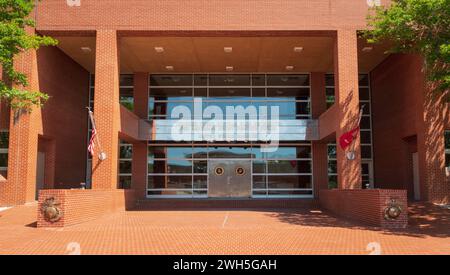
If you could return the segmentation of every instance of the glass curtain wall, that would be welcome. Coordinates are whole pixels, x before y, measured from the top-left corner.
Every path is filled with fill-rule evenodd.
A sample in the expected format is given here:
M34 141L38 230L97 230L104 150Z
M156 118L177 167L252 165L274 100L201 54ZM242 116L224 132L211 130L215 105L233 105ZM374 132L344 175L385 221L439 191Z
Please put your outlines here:
M251 160L253 165L253 197L278 197L312 196L312 159L310 142L300 141L284 144L274 153L262 153L258 143L236 144L219 144L204 142L182 144L168 140L166 146L149 141L148 168L148 196L171 197L206 197L208 188L208 160L215 159ZM274 74L177 74L175 75L151 75L149 85L149 121L170 118L171 111L178 106L185 106L193 113L194 98L201 98L203 102L203 108L210 106L218 106L225 115L227 106L253 106L257 107L262 106L279 106L281 120L292 119L310 119L310 79L309 74L290 74L286 75Z

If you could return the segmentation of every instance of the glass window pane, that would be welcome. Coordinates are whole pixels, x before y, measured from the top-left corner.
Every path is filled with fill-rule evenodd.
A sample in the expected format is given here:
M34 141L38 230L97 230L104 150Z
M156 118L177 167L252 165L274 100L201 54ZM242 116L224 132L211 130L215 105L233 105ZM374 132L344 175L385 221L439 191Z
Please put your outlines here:
M267 188L266 183L266 176L253 176L253 189L265 189Z
M167 188L180 189L191 189L192 187L192 176L175 176L171 175L169 176L149 176L148 179L148 187L151 189Z
M268 75L267 78L267 85L270 86L309 86L309 75L279 75L275 74L277 75Z
M132 162L130 161L119 161L119 173L123 173L127 174L132 173Z
M261 74L259 75L252 75L252 86L265 86L266 82L265 84L265 75Z
M176 98L179 100L192 100L193 90L192 88L188 88L182 87L184 88L151 88L150 91L150 96L154 97L158 100L164 100L170 98Z
M370 100L370 95L369 88L361 88L360 86L359 91L359 100Z
M1 131L3 132L0 132L0 148L3 149L7 149L9 146L9 132L5 131Z
M359 86L368 86L369 84L369 75L367 74L360 74L359 77Z
M4 153L0 154L0 167L8 167L8 154Z
M127 158L131 159L132 157L132 146L120 146L119 158Z
M131 176L119 176L119 188L122 189L129 189L131 188L131 184L132 178Z
M333 88L326 88L326 96L334 97L333 98L334 100L335 93L335 89Z
M370 117L366 116L363 116L361 120L361 129L371 129Z
M251 89L249 88L210 88L209 91L209 97L212 98L218 97L220 98L227 97L231 97L235 99L237 98L235 97L250 97L251 95Z
M278 160L274 161L268 161L268 172L271 173L310 173L312 172L311 165L311 161L306 161L286 160Z
M445 131L445 149L450 149L450 131Z
M286 100L286 98L292 98L295 100L309 100L310 96L310 89L308 88L268 88L267 91L267 96L271 98L271 99L275 99Z
M268 185L269 189L276 189L276 188L280 189L280 188L284 189L305 188L311 188L312 186L312 177L310 176L288 176L282 175L284 176L269 176L268 179Z
M336 174L337 172L337 161L335 160L332 160L328 161L328 173L331 174Z
M361 146L361 158L367 159L371 159L372 155L371 150L371 146Z
M334 74L326 74L325 77L325 82L326 86L335 86L334 79Z
M134 84L134 75L132 74L121 74L119 80L120 86L133 86Z
M208 78L207 75L203 74L199 75L194 75L194 85L197 86L207 86L208 82Z
M330 175L328 178L328 189L334 189L338 187L338 176L336 175Z
M253 173L266 173L266 161L262 160L253 160Z
M249 147L210 147L209 157L212 158L251 158L252 156L251 148Z
M371 132L369 131L360 131L361 143L364 144L371 144Z
M336 145L328 145L328 157L331 158L336 158L337 154L337 152L336 154L337 150Z
M150 78L150 87L155 86L192 86L193 81L192 76L193 75L151 75Z
M196 189L207 189L208 185L207 184L207 176L194 176L193 179L193 188Z
M194 173L200 174L204 173L208 173L208 169L207 160L195 160L194 163Z
M209 85L212 86L250 86L250 75L236 75L226 74L224 75L218 74L216 75L210 75Z

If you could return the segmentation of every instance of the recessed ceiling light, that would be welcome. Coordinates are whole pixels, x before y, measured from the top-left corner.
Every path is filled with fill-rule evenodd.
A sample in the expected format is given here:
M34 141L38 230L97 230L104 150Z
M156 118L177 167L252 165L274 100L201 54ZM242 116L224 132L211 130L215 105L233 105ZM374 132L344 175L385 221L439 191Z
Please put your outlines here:
M85 53L89 53L92 52L91 48L86 46L85 47L81 47L81 51Z
M224 47L224 52L227 53L231 53L233 50L233 48L231 47Z
M184 89L179 91L181 93L179 94L184 94L188 92Z
M283 91L279 90L278 90L275 92L279 95L283 94Z
M294 48L294 52L295 52L299 53L303 51L303 47L297 46L295 47Z
M228 93L233 94L236 92L233 90L228 90Z
M164 47L159 46L155 46L157 47L154 47L154 49L157 53L161 53L164 52Z
M165 65L165 69L168 71L173 71L174 69L174 67L170 65L166 66Z
M225 68L227 72L230 72L234 70L234 67L232 66L226 66Z
M364 47L362 48L362 52L369 52L373 50L373 47L369 46Z
M287 71L291 71L294 70L294 66L290 65L289 65L285 67Z

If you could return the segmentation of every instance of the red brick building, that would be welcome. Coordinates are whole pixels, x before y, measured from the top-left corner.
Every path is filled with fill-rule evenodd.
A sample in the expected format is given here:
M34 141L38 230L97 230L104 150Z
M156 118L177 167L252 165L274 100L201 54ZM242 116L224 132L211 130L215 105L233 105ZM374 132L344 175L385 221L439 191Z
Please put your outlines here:
M161 200L168 198L199 199L222 197L243 197L253 200L304 200L319 199L324 206L347 211L334 203L349 203L352 208L371 203L385 205L383 198L373 202L374 196L383 196L378 189L406 189L408 198L440 203L450 203L450 185L445 168L450 163L450 122L448 106L427 88L422 71L422 60L419 56L386 54L386 44L368 45L356 32L365 28L369 6L378 2L367 0L250 0L194 0L190 1L108 0L44 0L38 3L35 13L36 32L54 37L59 41L59 45L21 54L14 65L28 75L32 88L47 92L51 97L43 108L35 108L31 114L13 114L3 103L1 110L1 160L0 205L18 205L37 200L37 190L51 189L40 194L70 194L55 189L79 188L85 182L89 190L77 191L77 201L86 200L107 208L117 208L117 203L108 204L111 192L132 200ZM278 152L262 153L260 140L248 142L207 141L201 138L177 143L166 135L164 124L176 106L183 106L193 112L194 98L203 98L203 104L225 110L225 106L279 106L281 120L297 120L299 130L282 136ZM91 130L86 106L93 107L101 149L108 155L104 161L87 153ZM356 126L361 105L365 105L360 132L352 146L353 158L336 144L336 139ZM223 173L228 177L228 189L223 186Z

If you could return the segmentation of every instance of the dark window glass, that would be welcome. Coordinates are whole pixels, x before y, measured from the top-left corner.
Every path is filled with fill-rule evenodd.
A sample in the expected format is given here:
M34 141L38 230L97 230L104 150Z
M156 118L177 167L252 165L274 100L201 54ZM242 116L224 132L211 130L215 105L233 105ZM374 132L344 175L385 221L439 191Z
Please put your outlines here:
M267 188L266 183L266 176L253 176L253 189L263 189Z
M212 158L251 158L252 156L251 148L249 147L210 147L209 157Z
M120 148L119 157L122 158L131 159L132 157L132 146L120 146Z
M328 145L328 157L331 158L336 158L337 154L336 153L336 149L337 151L336 145Z
M250 86L250 75L223 75L219 74L217 75L210 75L210 80L209 85L212 86Z
M207 86L208 82L208 78L207 75L194 75L194 85L197 86Z
M179 100L192 100L193 90L192 88L186 88L182 87L184 88L151 88L150 91L150 96L154 97L158 100L166 100L169 98L176 98Z
M366 116L363 116L361 120L361 129L371 129L370 121L370 117Z
M328 177L328 189L334 189L338 187L338 177L335 175L333 175Z
M207 88L195 88L194 91L194 97L200 97L205 98L209 95L208 94Z
M369 159L373 156L370 155L372 155L371 150L371 146L361 146L361 158L365 159Z
M445 131L445 149L450 149L450 131Z
M265 75L252 75L252 86L265 86L266 82L265 84Z
M326 74L325 77L325 82L326 86L335 86L334 79L334 75L332 74Z
M328 173L331 174L337 174L337 161L335 160L330 160L328 163Z
M262 160L253 160L253 173L266 173L266 161Z
M369 78L368 74L360 74L359 77L359 86L369 86Z
M195 160L194 163L194 173L202 174L205 173L205 174L208 173L208 169L207 160Z
M172 176L149 176L148 179L148 187L152 189L170 188L175 189L191 189L192 187L192 176L176 176L170 175ZM169 194L165 192L164 192L164 194Z
M133 86L134 84L134 76L131 74L121 74L119 80L120 86Z
M179 74L181 75L151 75L150 78L150 87L155 86L192 86L193 82L192 75L183 75Z
M249 88L210 88L209 92L209 96L210 98L219 97L232 97L236 99L236 97L250 97L251 95L251 89Z
M264 88L253 88L252 90L252 94L253 100L263 100L266 96L266 89Z
M4 153L0 154L0 167L8 167L8 154Z
M359 99L362 100L370 100L370 92L369 88L359 88Z
M270 86L309 86L310 81L309 79L309 75L268 75L267 78L267 85Z
M119 188L122 189L129 189L131 188L132 178L131 176L119 176Z
M361 143L366 144L371 144L371 132L369 131L361 131L360 134L361 139Z
M271 99L276 98L284 99L288 98L292 98L294 100L308 100L310 96L310 89L308 88L268 88L267 91L267 96L271 98Z
M3 132L0 132L0 148L5 149L7 149L9 146L9 132L5 132L7 131Z
M119 171L120 173L124 173L127 174L132 172L132 168L131 161L119 161Z
M326 88L326 96L332 97L334 101L335 92L335 89L333 88ZM328 100L328 97L327 98Z

